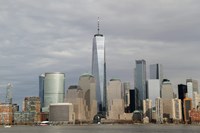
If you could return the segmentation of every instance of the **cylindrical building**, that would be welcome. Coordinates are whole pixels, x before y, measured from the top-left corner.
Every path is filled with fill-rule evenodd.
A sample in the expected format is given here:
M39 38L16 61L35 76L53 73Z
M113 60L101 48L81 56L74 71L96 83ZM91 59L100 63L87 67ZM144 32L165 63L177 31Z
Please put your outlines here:
M65 83L65 75L64 73L56 72L52 72L50 73L45 73L44 84L44 107L50 107L48 106L52 103L60 103L64 102Z

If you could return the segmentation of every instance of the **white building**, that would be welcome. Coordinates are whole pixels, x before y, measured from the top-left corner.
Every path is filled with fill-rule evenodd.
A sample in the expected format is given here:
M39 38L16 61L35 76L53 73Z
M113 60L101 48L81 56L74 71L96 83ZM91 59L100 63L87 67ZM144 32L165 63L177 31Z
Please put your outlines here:
M158 97L160 97L160 83L159 79L149 79L147 83L147 85L149 92L149 99L153 100L152 101L152 107L156 106L155 105L155 99Z
M54 104L50 104L49 111L49 121L58 122L75 122L75 114L74 112L72 103L56 103Z

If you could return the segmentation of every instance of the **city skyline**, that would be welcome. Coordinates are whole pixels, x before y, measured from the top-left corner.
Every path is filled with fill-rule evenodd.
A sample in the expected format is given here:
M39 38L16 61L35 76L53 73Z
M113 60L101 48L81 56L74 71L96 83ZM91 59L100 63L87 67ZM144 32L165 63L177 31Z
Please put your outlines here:
M133 69L135 65L135 60L144 59L147 61L147 68L152 64L158 63L163 64L165 74L167 79L170 79L174 88L177 89L177 85L182 83L186 84L185 79L193 78L200 82L200 64L198 60L199 55L198 51L199 47L199 11L200 2L192 0L190 1L159 1L153 2L130 0L119 0L113 2L101 1L96 2L88 1L77 1L81 4L72 1L34 0L27 1L22 0L8 1L0 1L0 25L1 29L0 36L0 50L1 54L0 59L1 63L0 78L1 93L9 82L13 84L13 100L20 104L25 96L38 96L39 85L38 76L45 72L56 72L58 71L66 73L66 88L73 84L77 84L79 76L86 72L90 72L91 64L92 46L91 46L93 34L96 33L96 25L97 17L101 17L102 32L106 37L107 79L115 78L119 78L123 81L130 81L133 89L134 74Z

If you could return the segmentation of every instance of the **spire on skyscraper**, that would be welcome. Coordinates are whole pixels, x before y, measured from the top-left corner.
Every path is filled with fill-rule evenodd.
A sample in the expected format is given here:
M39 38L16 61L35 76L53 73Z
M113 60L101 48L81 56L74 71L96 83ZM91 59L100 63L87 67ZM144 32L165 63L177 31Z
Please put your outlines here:
M98 35L99 33L99 29L100 31L99 26L99 16L98 18L98 27L97 31L98 29Z
M99 29L100 25L99 21L100 22L99 17L98 16L97 30L97 34L93 35L96 36L103 36L103 34L100 34L100 27Z

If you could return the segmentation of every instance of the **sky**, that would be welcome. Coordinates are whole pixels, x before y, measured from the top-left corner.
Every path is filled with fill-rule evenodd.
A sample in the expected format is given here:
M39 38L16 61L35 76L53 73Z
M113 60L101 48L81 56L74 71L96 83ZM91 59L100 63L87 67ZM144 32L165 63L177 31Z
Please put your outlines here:
M100 33L105 36L107 71L107 79L118 78L125 82L131 82L131 88L134 88L134 74L135 60L145 59L147 63L147 72L149 72L149 65L159 63L163 65L165 78L169 79L172 83L175 91L177 91L177 84L185 84L187 78L192 78L200 81L200 24L200 0L111 0L22 0L0 0L0 97L1 102L5 96L5 88L8 83L12 83L13 87L12 89L13 101L21 104L25 96L38 96L39 84L39 75L46 72L64 72L66 75L66 89L70 85L78 84L78 79L81 74L91 72L92 41L93 37L97 32L97 19L100 18Z

